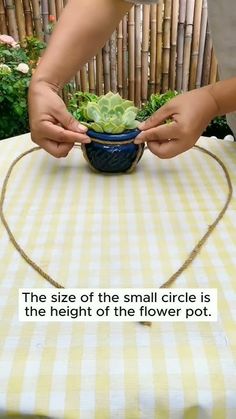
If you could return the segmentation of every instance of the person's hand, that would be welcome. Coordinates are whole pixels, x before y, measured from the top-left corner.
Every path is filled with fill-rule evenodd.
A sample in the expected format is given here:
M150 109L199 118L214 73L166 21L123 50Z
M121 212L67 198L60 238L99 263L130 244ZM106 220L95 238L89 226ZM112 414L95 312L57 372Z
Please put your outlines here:
M53 156L58 158L62 157L66 157L72 148L75 142L86 143L91 141L86 134L87 128L82 125L72 117L72 116L67 110L63 101L58 95L56 87L41 81L32 81L30 86L28 99L29 107L30 126L31 130L31 137L33 141Z
M163 159L171 158L190 149L194 145L209 123L218 113L218 107L211 93L211 85L203 88L185 93L176 97L169 102L157 111L146 121L137 127L142 131L137 137L134 142L137 144L145 142L152 153Z

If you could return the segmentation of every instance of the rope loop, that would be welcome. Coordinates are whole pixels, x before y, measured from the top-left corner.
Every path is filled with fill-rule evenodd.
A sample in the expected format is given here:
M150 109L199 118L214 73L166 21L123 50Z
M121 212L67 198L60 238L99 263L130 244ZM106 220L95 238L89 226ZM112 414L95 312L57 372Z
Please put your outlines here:
M214 154L205 148L195 145L194 148L208 155L216 161L224 173L228 188L227 196L224 204L221 210L213 222L209 225L207 230L184 261L177 271L170 276L168 280L163 283L159 288L169 288L189 266L197 256L205 243L226 212L232 199L233 191L232 182L228 171L224 163ZM0 217L9 237L10 241L21 256L37 273L54 287L57 288L65 288L55 280L28 256L15 237L11 229L4 213L4 206L9 180L13 170L17 163L26 156L41 149L41 147L34 147L21 154L11 163L4 180L0 197ZM144 325L150 326L151 322L140 322ZM126 141L126 143L132 142L133 140ZM115 141L111 143L115 146ZM96 140L97 142L101 142L100 140Z

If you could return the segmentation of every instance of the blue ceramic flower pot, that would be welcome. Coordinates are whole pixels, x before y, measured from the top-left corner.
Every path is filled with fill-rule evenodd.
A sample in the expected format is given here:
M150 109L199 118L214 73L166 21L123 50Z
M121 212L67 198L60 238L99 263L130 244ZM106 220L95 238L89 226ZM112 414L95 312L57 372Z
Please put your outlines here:
M91 168L99 172L114 173L119 173L130 172L134 169L141 158L144 150L144 144L137 145L133 143L135 137L139 134L140 130L136 129L119 134L114 134L98 133L88 129L87 135L93 140L88 144L82 145L82 148L84 156Z

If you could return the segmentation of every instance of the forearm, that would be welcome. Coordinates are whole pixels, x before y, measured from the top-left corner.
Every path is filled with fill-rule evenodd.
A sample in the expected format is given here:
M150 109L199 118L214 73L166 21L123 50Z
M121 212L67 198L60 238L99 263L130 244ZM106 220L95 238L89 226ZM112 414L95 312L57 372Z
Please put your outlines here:
M215 102L217 106L217 115L214 116L217 116L222 115L236 111L236 77L229 79L220 81L207 87Z
M32 81L45 81L54 85L59 88L69 81L82 66L92 57L96 54L99 49L103 46L126 12L133 6L122 0L69 0L54 30L49 44L35 73Z

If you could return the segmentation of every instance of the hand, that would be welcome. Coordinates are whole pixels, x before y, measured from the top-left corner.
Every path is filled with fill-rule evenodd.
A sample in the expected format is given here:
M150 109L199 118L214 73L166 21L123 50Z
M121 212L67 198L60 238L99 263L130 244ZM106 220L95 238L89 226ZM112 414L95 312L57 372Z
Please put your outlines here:
M178 96L173 99L156 112L146 121L138 126L142 132L137 136L134 142L138 144L145 142L152 153L163 159L171 158L180 154L191 148L196 142L209 123L218 113L218 107L213 96L211 94L211 85L203 88L185 93ZM169 118L172 122L165 123Z
M58 95L56 87L45 82L32 80L29 91L29 110L31 133L32 140L46 151L53 156L58 158L67 156L70 151L73 147L75 142L87 143L91 141L86 134L87 128L80 124L72 116L67 110L63 101Z

